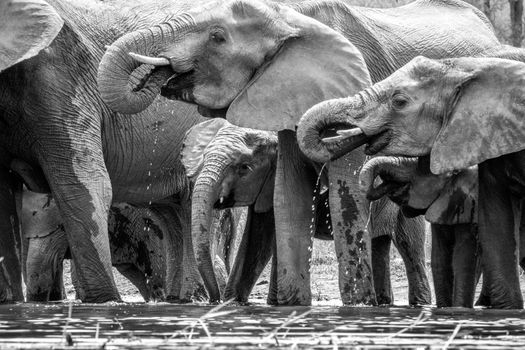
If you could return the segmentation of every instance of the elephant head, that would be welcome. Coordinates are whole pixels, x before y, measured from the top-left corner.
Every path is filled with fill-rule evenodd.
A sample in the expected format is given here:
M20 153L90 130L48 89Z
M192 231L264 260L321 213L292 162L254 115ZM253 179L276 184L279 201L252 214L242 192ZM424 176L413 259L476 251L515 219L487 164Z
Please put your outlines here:
M253 205L255 211L265 212L271 209L272 205L277 145L277 137L273 133L238 127L232 125L224 119L214 119L198 124L187 132L182 152L182 161L186 169L187 175L194 184L192 199L192 236L198 267L212 302L221 299L213 267L210 243L210 226L212 218L212 210L236 206L246 206Z
M522 117L525 111L525 64L509 60L490 58L465 58L438 60L417 57L386 79L352 97L325 101L311 108L302 118L298 128L298 141L301 148L312 159L325 161L350 151L356 147L351 140L368 143L365 151L369 154L381 153L391 155L421 156L430 154L430 168L433 173L440 174L457 169L463 169L490 159L525 148L525 121ZM339 136L323 139L323 131L328 128L336 128Z
M436 175L432 174L429 168L428 157L415 158L393 157L382 156L374 158L366 162L360 173L360 185L361 189L369 200L376 200L386 195L393 201L401 206L404 215L410 217L425 214L426 220L432 223L447 225L477 222L477 198L478 186L476 166L459 172ZM381 183L377 185L376 178L381 178Z
M46 2L42 0L8 0L0 2L0 33L2 33L0 40L0 72L22 61L35 56L52 42L62 28L63 21L56 11Z
M215 2L182 15L149 29L128 33L109 47L99 66L98 79L99 87L103 100L115 111L125 113L137 113L148 107L159 93L168 98L180 100L200 105L202 114L209 116L218 115L212 111L228 108L226 116L229 121L239 126L276 131L284 129L294 130L299 118L309 106L325 99L346 96L348 92L370 85L370 78L361 53L342 35L316 20L301 14L289 6L269 2L241 1ZM139 86L131 86L129 78L143 64L153 65L154 69L142 78Z

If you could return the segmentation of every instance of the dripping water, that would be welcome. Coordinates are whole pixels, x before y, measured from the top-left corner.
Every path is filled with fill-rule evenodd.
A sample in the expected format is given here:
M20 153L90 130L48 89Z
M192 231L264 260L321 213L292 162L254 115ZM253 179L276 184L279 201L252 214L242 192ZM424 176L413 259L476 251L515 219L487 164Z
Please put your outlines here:
M309 227L310 229L310 237L311 241L308 248L309 252L312 253L312 250L315 233L316 227L316 205L317 199L320 195L321 190L320 185L322 175L327 163L324 163L321 168L318 175L314 189L314 194L312 198L312 207L311 205L312 213L312 217L311 222ZM312 255L310 253L309 263L309 270L311 273L312 263ZM326 201L324 205L329 205ZM328 229L331 229L330 225ZM327 216L328 218L328 213Z

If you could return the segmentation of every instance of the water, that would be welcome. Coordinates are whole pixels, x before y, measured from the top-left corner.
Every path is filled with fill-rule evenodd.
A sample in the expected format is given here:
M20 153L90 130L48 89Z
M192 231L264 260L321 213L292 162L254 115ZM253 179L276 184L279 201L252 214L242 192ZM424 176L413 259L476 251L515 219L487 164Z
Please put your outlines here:
M74 304L68 320L69 304L25 304L0 306L0 348L39 348L66 345L64 334L68 333L74 345L79 348L132 349L156 349L188 347L195 348L212 344L212 348L298 347L328 348L332 349L344 344L365 348L472 348L493 346L503 349L525 347L525 311L513 311L470 309L401 308L355 307L287 307L251 306L227 306L220 311L234 311L234 313L210 318L202 318L202 324L197 320L211 310L211 306L139 303L106 305Z

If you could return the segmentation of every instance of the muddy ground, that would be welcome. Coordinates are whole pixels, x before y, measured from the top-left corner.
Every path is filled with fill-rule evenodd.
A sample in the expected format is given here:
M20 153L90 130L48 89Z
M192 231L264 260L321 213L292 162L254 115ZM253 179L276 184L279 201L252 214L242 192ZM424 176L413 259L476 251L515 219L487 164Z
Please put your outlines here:
M251 349L272 348L295 349L342 349L525 349L525 310L511 310L463 309L459 308L437 309L431 306L420 308L407 307L407 283L402 261L395 249L391 253L391 269L396 307L341 307L337 283L337 270L333 242L315 241L312 262L312 281L313 307L271 307L265 305L269 276L268 268L260 278L248 306L230 305L215 307L204 304L179 305L164 303L143 303L137 289L115 271L118 285L125 303L83 304L74 300L74 291L66 274L66 288L70 300L61 303L0 305L0 349ZM428 274L431 281L430 262L427 257ZM522 288L525 288L525 276L521 274Z
M337 276L337 263L332 241L323 241L315 239L314 242L311 273L312 271L311 285L313 305L323 305L338 306L342 305L340 300ZM408 285L403 261L396 249L392 246L391 253L391 270L392 286L394 294L395 305L404 306L408 305ZM141 302L143 299L136 288L114 268L117 283L122 296L123 300L129 302ZM270 272L268 266L261 276L251 295L251 302L258 304L264 304L266 301ZM434 299L432 276L430 266L430 250L429 237L427 237L426 262L427 260L427 274L431 286L433 301ZM66 261L66 279L65 284L69 299L75 299L74 290L68 277L69 265ZM521 285L523 294L525 295L525 274L521 270ZM478 285L478 293L480 286Z

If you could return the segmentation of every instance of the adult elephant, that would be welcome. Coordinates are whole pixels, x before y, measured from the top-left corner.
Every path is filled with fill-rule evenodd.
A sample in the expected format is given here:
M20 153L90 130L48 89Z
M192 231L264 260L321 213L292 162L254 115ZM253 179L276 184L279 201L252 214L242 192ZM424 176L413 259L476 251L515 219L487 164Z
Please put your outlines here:
M362 138L368 143L367 150L371 153L381 152L386 154L415 156L430 155L430 170L436 175L478 164L479 192L479 238L482 250L482 263L491 304L498 308L523 308L523 298L519 289L517 224L521 221L521 201L525 195L525 153L523 113L523 87L525 83L525 64L517 61L489 58L464 58L439 61L418 57L388 78L372 87L364 98L363 92L353 97L325 102L313 107L305 115L300 128L300 134L318 135L319 129L311 126L331 127L335 125L345 128L350 127L352 131L339 130L345 144L348 138ZM339 143L325 147L329 154L341 154L353 148L338 147ZM306 152L314 151L304 144Z
M241 302L246 302L251 291L259 276L272 255L273 257L268 304L276 304L276 248L273 209L274 184L277 159L277 134L274 138L261 141L252 131L234 126L223 119L214 119L197 125L190 129L186 136L182 153L182 161L190 177L195 184L192 205L192 232L199 232L202 227L210 227L212 209L222 209L234 206L249 206L248 223L253 227L251 233L243 236L232 274L222 296L224 300L234 299ZM409 285L409 304L414 305L431 304L430 289L426 274L425 261L425 236L421 234L422 219L416 220L409 220L402 216L398 206L385 198L371 208L370 225L372 229L372 253L374 284L379 304L390 304L394 302L390 278L390 248L392 240L400 253L405 263ZM311 213L317 223L313 237L332 241L328 200L328 191L324 191L317 196L315 210ZM231 142L232 133L242 137L236 143ZM216 162L219 157L228 158L228 161ZM231 147L236 147L236 152L224 151ZM205 164L216 164L215 168ZM239 129L247 132L239 134Z
M279 304L309 304L311 299L309 272L311 209L320 164L308 161L298 149L294 131L301 114L311 105L328 98L346 96L370 84L383 78L418 54L434 57L444 57L473 54L499 44L488 21L480 11L460 1L441 2L422 0L402 7L382 10L351 7L344 2L330 1L309 2L285 5L270 2L240 1L213 3L203 8L196 9L146 30L132 32L121 38L109 48L100 64L98 77L99 87L104 100L113 110L133 114L147 107L159 93L171 99L180 99L200 106L202 113L213 116L227 107L226 118L237 125L279 131L279 151L274 198L277 242L277 299ZM365 229L366 216L357 186L357 171L365 159L359 152L329 165L330 204L339 266L340 288L344 304L375 303L370 260L370 239ZM200 271L210 275L211 265L204 232L195 238ZM142 63L156 65L155 69L135 87L128 84L129 77ZM348 181L346 170L350 164L356 175ZM356 278L357 271L365 271L363 278Z
M84 291L84 302L101 302L120 299L112 276L108 227L108 214L111 202L126 202L136 206L163 205L175 197L183 203L188 218L191 207L189 181L178 157L185 131L205 119L198 114L195 106L158 99L146 110L134 116L113 113L102 101L96 82L97 68L106 46L126 32L151 26L197 2L157 3L153 11L149 5L134 9L127 9L125 4L112 5L108 3L30 0L12 0L2 2L0 16L0 171L0 240L0 253L4 258L0 275L0 298L4 301L22 300L21 270L15 242L20 241L16 213L23 182L31 189L51 192L59 208L75 265L79 267L78 281ZM173 258L187 256L194 260L182 263L192 269L188 274L197 273L193 254L177 254ZM180 293L174 291L167 299L180 300ZM182 248L187 252L192 252L191 240ZM130 83L139 84L139 76Z

